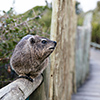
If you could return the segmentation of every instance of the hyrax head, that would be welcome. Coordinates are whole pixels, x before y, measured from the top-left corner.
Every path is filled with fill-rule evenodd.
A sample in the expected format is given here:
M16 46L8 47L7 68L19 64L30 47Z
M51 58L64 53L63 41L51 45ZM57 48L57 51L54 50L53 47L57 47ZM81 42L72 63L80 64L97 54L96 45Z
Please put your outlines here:
M57 43L54 41L52 41L46 38L42 37L41 37L37 35L33 36L35 35L28 35L24 37L20 40L20 41L16 46L12 56L11 59L11 61L13 64L12 60L17 63L18 63L18 60L21 64L22 63L21 65L23 65L23 63L25 64L26 62L31 61L31 63L37 62L40 63L44 61L42 60L44 60L52 53L55 48Z
M31 51L33 55L34 57L35 55L35 59L38 60L42 61L48 57L53 51L55 48L57 43L56 42L43 37L41 37L37 35L33 36L31 36L28 40L30 47L32 51Z

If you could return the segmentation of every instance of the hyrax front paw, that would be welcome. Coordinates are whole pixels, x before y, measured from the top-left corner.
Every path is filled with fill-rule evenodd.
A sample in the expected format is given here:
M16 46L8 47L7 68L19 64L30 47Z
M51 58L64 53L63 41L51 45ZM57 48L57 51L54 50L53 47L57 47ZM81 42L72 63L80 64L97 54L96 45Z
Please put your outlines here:
M18 78L23 78L27 79L32 82L33 82L33 79L31 77L27 76L18 76Z

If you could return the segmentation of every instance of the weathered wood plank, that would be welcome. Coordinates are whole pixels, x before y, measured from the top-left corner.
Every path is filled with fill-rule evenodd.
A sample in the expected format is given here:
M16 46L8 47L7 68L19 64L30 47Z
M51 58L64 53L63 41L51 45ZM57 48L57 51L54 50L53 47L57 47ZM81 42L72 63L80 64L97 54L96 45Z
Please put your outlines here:
M88 79L85 83L84 85L79 88L77 93L73 95L72 96L72 100L100 100L100 76L99 78L100 72L100 60L99 62L100 56L100 51L98 52L99 51L94 49L90 50L92 51L91 56L92 61L90 61L90 65L92 65L90 67L91 71L90 69L90 74Z
M78 96L74 96L73 95L72 100L100 100L100 97L90 96L84 96L76 95Z
M91 46L96 47L94 48L99 48L100 50L100 44L99 44L92 42L91 41Z
M50 100L70 100L72 91L75 84L75 51L75 43L76 27L76 23L75 6L75 0L53 0L52 4L53 6L52 16L51 31L51 39L57 41L57 46L51 57L51 67L50 88Z
M4 87L5 88L0 89L0 100L24 100L38 87L41 83L43 79L43 78L44 77L40 76L38 77L32 82L31 82L26 79L21 78L16 80L13 82Z
M84 93L83 91L76 94L78 95L87 96L91 96L100 97L100 92L89 92L85 91Z
M76 40L76 48L75 59L76 63L75 61L76 75L76 84L78 88L80 85L81 84L83 84L89 73L89 54L90 56L89 52L90 48L91 34L91 26L92 14L91 12L87 14L86 13L84 21L84 25L80 27L79 26L77 27Z

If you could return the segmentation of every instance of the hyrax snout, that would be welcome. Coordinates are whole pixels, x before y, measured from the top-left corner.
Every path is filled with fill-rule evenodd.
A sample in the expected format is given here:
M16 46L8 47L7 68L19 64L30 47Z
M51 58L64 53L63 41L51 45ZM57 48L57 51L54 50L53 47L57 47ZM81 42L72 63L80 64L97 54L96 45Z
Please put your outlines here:
M46 68L46 64L48 59L47 58L54 50L56 46L57 43L56 42L43 37L41 37L37 35L33 36L35 35L28 35L24 37L23 37L16 46L12 56L10 60L10 63L13 70L20 76L22 76L34 78L41 74L44 70Z

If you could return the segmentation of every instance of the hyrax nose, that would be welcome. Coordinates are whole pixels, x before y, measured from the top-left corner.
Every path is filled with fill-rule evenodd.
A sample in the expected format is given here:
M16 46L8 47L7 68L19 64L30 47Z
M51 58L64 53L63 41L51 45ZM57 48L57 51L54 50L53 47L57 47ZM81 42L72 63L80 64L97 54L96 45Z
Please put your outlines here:
M57 42L55 41L53 41L54 45L54 48L57 44Z

